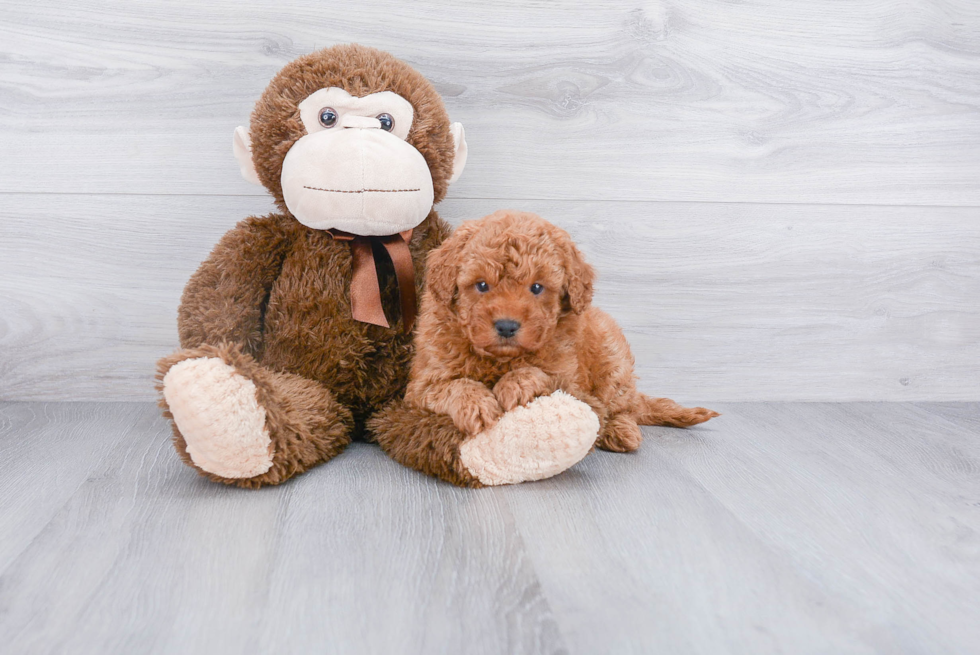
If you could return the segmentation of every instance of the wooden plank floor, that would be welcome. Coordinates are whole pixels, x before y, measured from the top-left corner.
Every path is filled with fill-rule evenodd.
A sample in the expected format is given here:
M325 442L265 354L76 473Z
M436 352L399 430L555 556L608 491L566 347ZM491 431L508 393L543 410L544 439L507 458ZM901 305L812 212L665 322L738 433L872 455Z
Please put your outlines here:
M550 481L505 488L465 491L424 477L390 462L374 445L356 444L336 460L277 488L248 492L209 483L179 463L169 443L169 427L150 403L4 403L0 405L0 643L6 653L144 652L655 653L971 653L980 647L980 404L733 404L717 406L724 416L691 431L650 428L643 448L632 456L596 452L572 470Z

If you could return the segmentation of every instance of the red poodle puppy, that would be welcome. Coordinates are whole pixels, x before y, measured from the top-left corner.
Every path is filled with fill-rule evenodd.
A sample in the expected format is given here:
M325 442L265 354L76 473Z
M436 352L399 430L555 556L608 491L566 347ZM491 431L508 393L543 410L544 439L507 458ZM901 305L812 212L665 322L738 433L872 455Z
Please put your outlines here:
M473 435L492 428L505 413L559 389L588 404L599 418L598 448L621 452L636 450L643 439L638 425L692 426L719 415L705 408L685 408L668 399L649 397L637 391L633 357L622 331L610 316L591 305L594 273L566 232L534 214L501 210L482 219L463 223L427 260L427 283L415 337L416 353L405 398L407 404L450 417L463 435Z

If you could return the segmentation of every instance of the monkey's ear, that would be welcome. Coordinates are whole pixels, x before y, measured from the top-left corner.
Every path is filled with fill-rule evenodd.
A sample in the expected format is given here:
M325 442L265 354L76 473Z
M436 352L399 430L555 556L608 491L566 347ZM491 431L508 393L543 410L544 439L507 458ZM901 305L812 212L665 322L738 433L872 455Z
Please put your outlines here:
M455 147L452 174L449 180L450 184L455 182L461 175L466 163L468 151L466 142L464 129L461 123L455 122L450 127L454 142Z
M252 159L250 138L247 131L244 127L240 126L234 131L233 146L233 152L235 157L239 164L242 176L248 181L257 185L263 185L260 181Z

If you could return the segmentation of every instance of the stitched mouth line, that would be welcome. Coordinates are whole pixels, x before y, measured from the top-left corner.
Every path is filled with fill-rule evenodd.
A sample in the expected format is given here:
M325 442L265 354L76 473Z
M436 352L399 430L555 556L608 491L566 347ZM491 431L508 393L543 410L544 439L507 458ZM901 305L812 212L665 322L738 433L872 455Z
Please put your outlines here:
M350 190L327 189L303 185L305 189L316 190L327 192L336 193L358 194L371 192L372 193L391 193L414 192L420 191L420 188L408 189L372 189Z

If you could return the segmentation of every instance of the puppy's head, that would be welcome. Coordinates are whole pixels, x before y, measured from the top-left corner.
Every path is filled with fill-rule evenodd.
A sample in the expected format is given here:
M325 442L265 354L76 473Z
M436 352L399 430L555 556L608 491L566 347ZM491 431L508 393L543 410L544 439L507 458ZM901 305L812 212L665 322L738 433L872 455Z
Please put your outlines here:
M506 210L497 212L479 220L465 222L440 247L429 254L427 265L427 289L432 299L452 311L476 351L483 355L507 359L539 350L553 338L560 322L569 315L582 313L591 303L594 273L567 233L534 214Z

